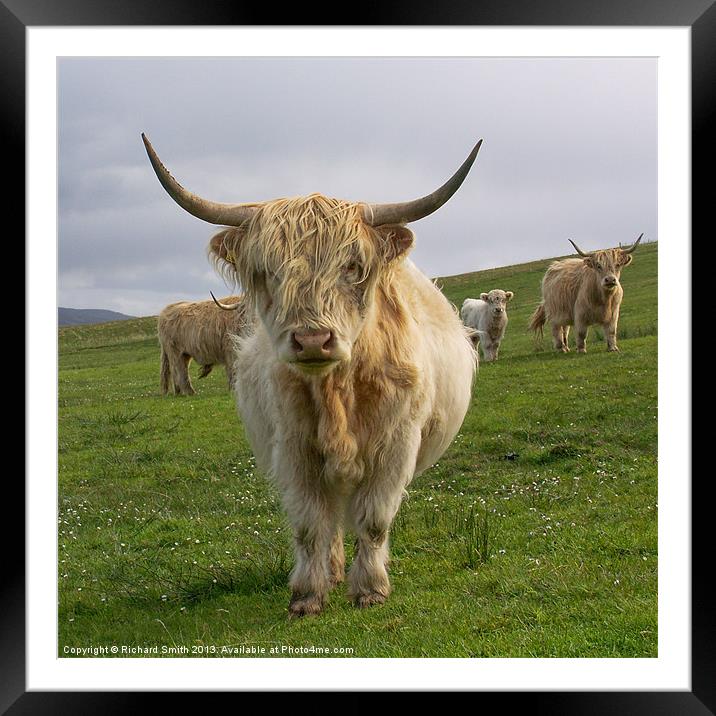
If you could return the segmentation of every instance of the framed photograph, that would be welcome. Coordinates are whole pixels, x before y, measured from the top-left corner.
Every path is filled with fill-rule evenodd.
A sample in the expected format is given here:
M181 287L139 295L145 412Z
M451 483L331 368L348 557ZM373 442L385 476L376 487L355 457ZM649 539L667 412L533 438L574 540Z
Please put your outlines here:
M666 10L655 5L555 8L433 10L418 6L408 15L370 18L370 25L273 25L220 8L157 4L132 16L130 8L12 6L0 5L6 90L3 111L18 176L26 173L27 387L26 559L5 594L4 707L18 713L107 708L107 693L160 691L470 691L550 701L561 714L621 707L636 713L713 712L713 610L698 572L699 485L691 482L691 231L705 213L707 185L697 176L713 83L715 11L709 2ZM320 490L285 475L320 473Z

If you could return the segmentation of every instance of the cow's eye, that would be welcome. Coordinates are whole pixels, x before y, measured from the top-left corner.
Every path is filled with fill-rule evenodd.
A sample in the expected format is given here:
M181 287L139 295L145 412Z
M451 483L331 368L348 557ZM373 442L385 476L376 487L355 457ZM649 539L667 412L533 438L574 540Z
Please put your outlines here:
M601 263L597 263L596 266L598 270L601 270L602 269L602 265Z
M346 280L350 282L356 282L360 279L361 275L361 269L360 265L356 262L350 262L343 267L343 273Z

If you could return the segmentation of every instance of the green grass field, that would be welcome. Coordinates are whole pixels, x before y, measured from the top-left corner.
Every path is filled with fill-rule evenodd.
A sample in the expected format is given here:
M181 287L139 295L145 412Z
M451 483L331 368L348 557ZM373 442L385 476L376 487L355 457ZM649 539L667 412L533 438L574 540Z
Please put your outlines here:
M642 245L621 277L625 293L619 328L620 354L608 353L597 331L590 329L587 355L553 353L547 335L540 349L525 328L537 300L541 278L549 260L440 279L438 283L458 308L464 298L495 287L515 291L499 362L480 366L472 404L460 433L439 464L415 480L395 522L391 540L393 593L385 605L361 611L349 604L343 584L334 591L322 616L289 620L287 579L292 563L290 536L276 493L256 468L221 367L200 382L191 366L197 396L178 398L159 395L159 352L154 318L59 330L59 656L72 655L67 649L119 646L153 648L160 655L235 656L262 648L266 656L287 656L302 647L304 656L401 657L657 657L657 243Z

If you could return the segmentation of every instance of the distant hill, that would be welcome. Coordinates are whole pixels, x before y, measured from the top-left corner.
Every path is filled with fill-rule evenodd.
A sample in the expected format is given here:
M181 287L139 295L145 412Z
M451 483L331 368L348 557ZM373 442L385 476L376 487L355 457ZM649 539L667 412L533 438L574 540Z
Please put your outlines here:
M78 309L58 307L58 322L59 326L66 326L101 323L113 321L117 321L130 319L135 317L113 311L100 309Z

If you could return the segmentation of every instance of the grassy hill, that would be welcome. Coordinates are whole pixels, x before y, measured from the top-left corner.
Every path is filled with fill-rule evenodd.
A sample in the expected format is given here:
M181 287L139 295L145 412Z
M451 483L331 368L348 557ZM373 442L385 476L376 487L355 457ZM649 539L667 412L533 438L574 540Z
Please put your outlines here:
M289 532L275 492L256 468L221 369L202 381L192 378L199 394L185 399L159 395L159 355L154 318L59 330L59 649L100 643L165 648L183 644L200 656L220 655L222 645L270 647L284 645L337 648L330 656L477 657L656 657L657 649L657 243L641 245L621 277L625 293L619 329L621 353L611 354L592 328L586 355L552 353L548 337L540 349L525 326L539 298L539 283L549 260L438 279L445 293L458 307L464 298L496 287L515 291L499 362L480 366L470 411L453 445L436 466L414 481L392 532L391 597L383 607L357 611L348 603L342 586L332 593L324 615L289 621L287 579L292 560Z
M99 309L77 309L62 307L58 307L58 325L62 326L105 323L105 322L126 320L134 317L109 310Z

